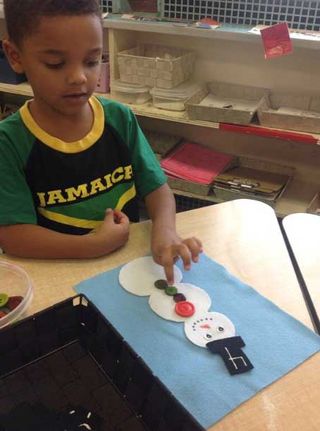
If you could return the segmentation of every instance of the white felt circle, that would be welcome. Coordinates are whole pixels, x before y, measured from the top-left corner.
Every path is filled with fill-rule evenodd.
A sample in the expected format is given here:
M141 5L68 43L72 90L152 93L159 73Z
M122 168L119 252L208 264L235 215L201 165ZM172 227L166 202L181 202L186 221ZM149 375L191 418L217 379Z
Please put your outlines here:
M212 341L225 338L232 337L235 335L235 328L232 322L228 317L223 314L215 312L209 312L205 313L196 313L193 317L186 321L184 327L185 333L188 339L193 343L201 347L206 347L206 344Z
M133 260L122 267L119 273L119 283L124 289L133 294L140 296L147 296L157 289L154 285L155 281L162 279L166 279L164 270L162 266L155 263L151 256L138 258ZM179 268L174 265L174 278L175 282L180 282L182 279L182 274Z
M176 302L174 301L173 297L166 294L164 290L157 290L152 293L149 299L149 304L152 310L161 317L168 320L178 322L183 322L194 317L183 317L176 314L175 309ZM177 289L178 293L182 293L186 297L186 301L190 302L195 306L196 313L201 312L205 313L211 307L211 299L207 292L198 287L188 283L174 283L174 285Z

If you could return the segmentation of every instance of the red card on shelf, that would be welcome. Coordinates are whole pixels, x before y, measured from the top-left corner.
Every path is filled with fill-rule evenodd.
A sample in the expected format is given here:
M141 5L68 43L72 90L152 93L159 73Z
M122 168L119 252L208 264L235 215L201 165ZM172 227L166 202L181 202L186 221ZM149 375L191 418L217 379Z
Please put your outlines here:
M260 31L262 39L264 45L265 57L267 59L277 57L284 55L290 54L293 50L288 27L287 23L284 22L265 28Z
M211 149L192 142L188 142L184 141L165 158L161 162L161 166L168 175L195 182L206 184L210 184L218 174L222 172L230 163L235 157L231 155L218 152Z

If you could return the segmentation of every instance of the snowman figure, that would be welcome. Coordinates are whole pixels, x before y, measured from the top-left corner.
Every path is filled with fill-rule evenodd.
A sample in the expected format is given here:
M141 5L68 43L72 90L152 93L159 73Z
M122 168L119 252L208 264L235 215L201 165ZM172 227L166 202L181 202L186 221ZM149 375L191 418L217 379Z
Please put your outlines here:
M185 335L191 342L200 347L207 348L211 353L220 355L231 375L243 373L252 369L253 365L241 349L245 344L242 338L236 335L235 327L229 318L220 313L208 311L211 306L211 297L202 289L189 283L182 283L182 274L178 267L174 266L174 286L168 286L164 274L163 268L154 262L151 257L140 257L123 266L119 274L119 281L121 286L130 293L140 296L149 296L149 306L159 316L167 320L184 323Z
M241 337L235 335L235 328L232 322L223 314L216 312L208 312L194 315L192 319L188 319L184 325L185 334L191 342L200 347L207 347L211 353L220 355L223 360L226 367L231 375L243 373L252 369L253 365L245 354L241 349L245 344Z

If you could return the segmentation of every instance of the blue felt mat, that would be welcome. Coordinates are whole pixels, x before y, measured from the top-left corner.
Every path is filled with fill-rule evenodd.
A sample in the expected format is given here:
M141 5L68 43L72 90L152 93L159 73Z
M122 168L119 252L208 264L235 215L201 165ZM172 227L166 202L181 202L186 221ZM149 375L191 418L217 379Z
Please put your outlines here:
M201 425L207 428L263 388L287 373L320 349L320 337L265 298L233 276L223 267L204 255L202 255L199 263L193 266L191 271L183 273L183 281L197 285L207 291L213 301L210 311L216 311L227 315L235 325L237 334L241 336L246 344L243 350L254 365L254 369L244 374L231 376L228 372L219 356L210 354L208 350L193 345L184 335L183 324L166 321L156 315L148 306L148 297L139 297L126 292L118 283L119 268L104 273L82 282L76 286L76 292L85 294L100 310L175 396L198 421Z

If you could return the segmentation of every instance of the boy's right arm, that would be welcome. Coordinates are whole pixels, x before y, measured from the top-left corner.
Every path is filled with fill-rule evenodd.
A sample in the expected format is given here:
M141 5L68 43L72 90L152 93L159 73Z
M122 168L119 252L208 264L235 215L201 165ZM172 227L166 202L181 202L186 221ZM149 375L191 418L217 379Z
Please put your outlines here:
M0 246L6 253L17 257L40 258L91 258L103 256L117 249L122 246L127 242L129 233L129 221L126 215L119 211L107 210L105 218L101 225L95 230L85 235L73 235L56 232L46 228L37 225L27 224L21 224L6 226L0 226Z

